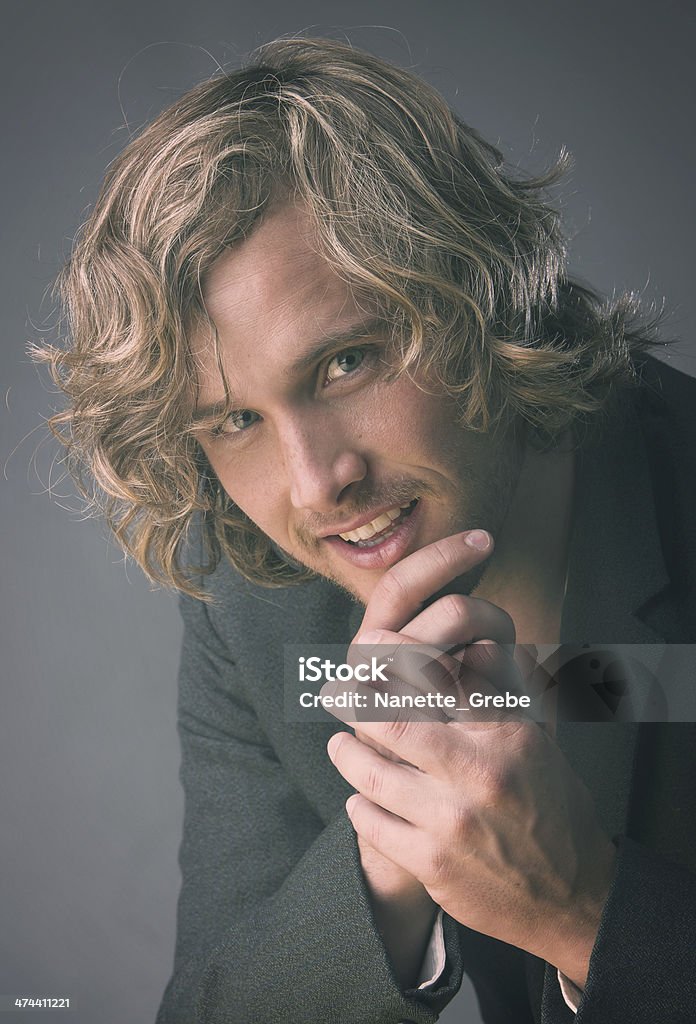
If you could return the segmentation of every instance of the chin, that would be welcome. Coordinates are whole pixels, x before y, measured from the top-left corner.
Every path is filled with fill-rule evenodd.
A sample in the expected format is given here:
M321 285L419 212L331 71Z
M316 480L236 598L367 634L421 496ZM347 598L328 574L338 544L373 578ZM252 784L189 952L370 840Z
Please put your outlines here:
M351 600L365 607L368 603L380 579L387 570L380 571L382 572L372 574L373 578L370 580L349 580L333 574L326 574L326 578L349 596Z

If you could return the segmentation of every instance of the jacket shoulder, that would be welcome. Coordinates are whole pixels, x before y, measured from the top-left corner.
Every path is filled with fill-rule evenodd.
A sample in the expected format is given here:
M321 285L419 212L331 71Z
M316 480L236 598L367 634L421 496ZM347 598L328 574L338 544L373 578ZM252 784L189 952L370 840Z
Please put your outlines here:
M647 358L639 369L641 384L638 395L637 406L651 473L654 499L665 563L680 603L685 608L687 621L696 622L696 528L694 518L696 500L696 378L654 358Z
M316 643L345 643L351 638L351 625L357 625L362 609L350 596L328 580L320 578L297 585L282 587L266 587L249 581L240 574L223 554L216 568L210 575L198 578L197 582L211 599L207 606L207 616L221 639L233 650L244 648L260 650L281 649L283 644L310 641ZM200 525L196 525L197 535L194 541L201 547ZM193 600L183 596L182 601Z

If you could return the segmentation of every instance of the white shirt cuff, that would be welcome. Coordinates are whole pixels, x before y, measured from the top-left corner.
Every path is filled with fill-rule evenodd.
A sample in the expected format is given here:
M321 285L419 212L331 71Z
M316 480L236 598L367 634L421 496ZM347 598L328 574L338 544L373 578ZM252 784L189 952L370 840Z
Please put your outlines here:
M446 961L446 954L443 927L443 912L441 907L438 912L424 956L419 974L418 988L423 989L436 982L444 970Z
M433 926L428 944L423 959L418 980L418 988L423 989L435 983L441 975L445 967L446 959L443 926L443 912L440 908ZM558 969L557 976L563 998L567 1006L576 1014L583 994L582 990L569 979Z
M566 1004L573 1012L577 1012L583 993L583 991L571 981L559 970L557 970L557 975L562 995Z

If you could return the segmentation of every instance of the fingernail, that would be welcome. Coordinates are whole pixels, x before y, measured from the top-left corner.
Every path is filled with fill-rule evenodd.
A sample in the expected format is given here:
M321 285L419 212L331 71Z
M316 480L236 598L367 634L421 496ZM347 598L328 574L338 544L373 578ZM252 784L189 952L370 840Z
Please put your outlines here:
M381 633L375 630L370 630L363 634L362 634L357 638L356 643L359 644L371 645L380 643Z
M340 742L340 733L336 733L331 736L327 744L327 752L330 759L333 764L335 757L335 753L338 746Z
M346 811L349 817L351 816L355 804L359 798L358 794L352 794L348 799L345 805Z
M480 530L473 530L468 533L465 538L465 543L476 550L485 550L490 545L490 536L487 532Z

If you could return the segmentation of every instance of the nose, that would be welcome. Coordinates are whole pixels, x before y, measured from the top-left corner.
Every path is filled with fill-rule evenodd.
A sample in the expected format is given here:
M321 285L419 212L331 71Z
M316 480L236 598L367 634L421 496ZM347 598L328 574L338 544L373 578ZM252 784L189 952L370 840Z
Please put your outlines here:
M367 464L357 445L353 443L338 423L304 417L283 424L281 443L285 467L289 482L291 502L294 508L321 513L333 513L340 503L344 492L351 484L361 481L367 475Z

